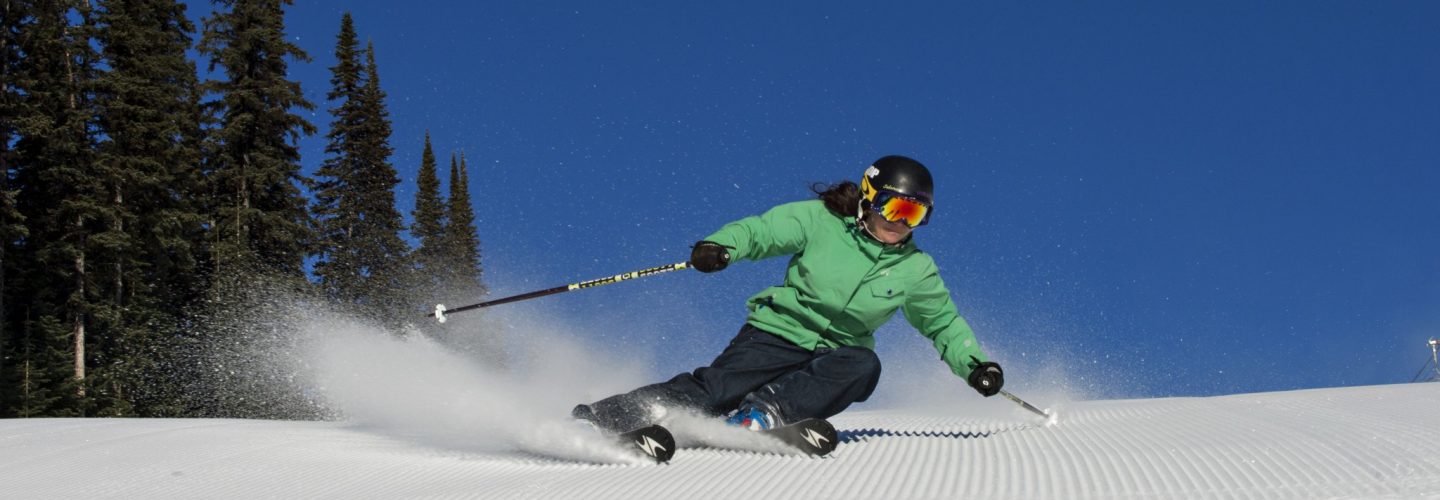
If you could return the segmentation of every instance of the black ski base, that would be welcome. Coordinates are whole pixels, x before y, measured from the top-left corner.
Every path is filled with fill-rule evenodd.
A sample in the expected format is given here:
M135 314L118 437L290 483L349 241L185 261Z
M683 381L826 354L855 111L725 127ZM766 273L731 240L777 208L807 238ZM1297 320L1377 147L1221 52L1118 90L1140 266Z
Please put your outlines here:
M665 427L658 425L651 425L616 435L620 442L634 450L642 456L653 459L657 463L667 463L675 453L676 446L674 437Z
M826 456L835 449L839 442L837 430L827 421L819 418L812 418L760 432L774 437L789 445L814 456Z

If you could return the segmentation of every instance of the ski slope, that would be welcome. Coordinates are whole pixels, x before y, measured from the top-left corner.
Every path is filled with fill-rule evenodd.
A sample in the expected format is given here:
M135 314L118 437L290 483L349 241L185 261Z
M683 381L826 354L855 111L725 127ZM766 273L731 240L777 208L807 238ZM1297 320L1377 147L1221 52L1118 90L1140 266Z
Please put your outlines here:
M706 449L681 449L670 465L600 465L560 460L512 450L475 450L378 433L348 423L226 420L48 419L0 420L0 498L384 498L413 497L629 499L634 498L1197 498L1440 497L1439 384L1409 384L1210 397L1077 402L1062 407L1057 424L1047 427L1018 411L1012 418L984 419L929 414L920 410L854 411L833 419L845 442L826 459Z

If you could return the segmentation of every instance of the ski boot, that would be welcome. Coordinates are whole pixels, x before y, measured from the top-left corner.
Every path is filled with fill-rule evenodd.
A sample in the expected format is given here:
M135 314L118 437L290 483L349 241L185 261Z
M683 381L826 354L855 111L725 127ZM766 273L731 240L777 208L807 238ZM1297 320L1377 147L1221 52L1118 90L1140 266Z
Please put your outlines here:
M728 424L744 428L753 431L766 431L786 425L778 416L779 412L771 405L766 402L753 397L747 396L738 410L727 419Z

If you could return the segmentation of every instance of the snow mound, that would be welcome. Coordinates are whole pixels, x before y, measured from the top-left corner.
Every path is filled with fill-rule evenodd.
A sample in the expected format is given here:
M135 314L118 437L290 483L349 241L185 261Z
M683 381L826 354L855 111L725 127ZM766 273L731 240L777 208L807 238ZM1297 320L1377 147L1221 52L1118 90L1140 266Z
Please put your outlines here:
M1422 497L1440 492L1440 442L1432 438L1435 416L1440 413L1440 384L1411 384L1193 398L1077 402L1065 404L1055 425L1018 410L1012 417L979 418L937 414L922 409L850 412L833 419L843 442L830 458L692 448L680 450L669 466L597 464L552 458L523 450L446 446L346 423L224 420L46 419L0 421L0 480L6 498L195 498L199 497L378 498L433 496L491 498L1045 498Z

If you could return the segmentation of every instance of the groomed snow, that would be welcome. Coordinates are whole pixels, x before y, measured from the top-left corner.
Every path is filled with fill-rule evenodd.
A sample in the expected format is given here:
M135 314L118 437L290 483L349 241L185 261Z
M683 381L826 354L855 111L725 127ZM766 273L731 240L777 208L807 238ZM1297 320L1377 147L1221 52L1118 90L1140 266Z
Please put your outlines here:
M1211 397L1077 402L1061 408L1057 425L1045 427L1019 411L1012 418L984 419L928 414L920 410L856 411L832 419L846 441L827 459L702 449L682 449L670 465L597 465L552 459L520 451L479 450L371 430L348 423L222 420L47 419L0 420L0 498L375 498L424 497L629 499L634 498L1201 498L1434 497L1440 494L1440 440L1436 440L1436 416L1440 414L1440 384L1410 384Z

